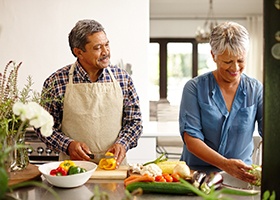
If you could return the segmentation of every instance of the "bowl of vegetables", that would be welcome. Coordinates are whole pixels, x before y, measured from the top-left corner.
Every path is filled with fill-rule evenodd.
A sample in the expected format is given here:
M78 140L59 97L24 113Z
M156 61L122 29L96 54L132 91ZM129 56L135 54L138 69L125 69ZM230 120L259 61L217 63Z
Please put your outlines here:
M43 175L49 183L57 187L67 188L71 188L80 186L87 182L90 178L94 172L96 170L97 166L95 163L86 161L78 161L66 160L64 161L52 162L44 164L39 166L39 170Z

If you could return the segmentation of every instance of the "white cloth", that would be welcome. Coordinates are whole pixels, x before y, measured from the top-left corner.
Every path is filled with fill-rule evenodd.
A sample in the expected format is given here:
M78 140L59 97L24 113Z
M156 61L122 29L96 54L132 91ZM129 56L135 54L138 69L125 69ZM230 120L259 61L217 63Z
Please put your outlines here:
M62 126L63 133L75 140L86 143L90 149L92 153L105 153L108 149L115 141L121 128L122 122L123 96L121 88L119 84L113 75L109 67L107 68L113 82L106 83L85 83L73 84L73 75L75 64L73 64L69 72L69 82L67 85L64 100L64 104ZM60 155L60 160L70 159L67 154ZM94 161L97 163L100 161L96 160Z

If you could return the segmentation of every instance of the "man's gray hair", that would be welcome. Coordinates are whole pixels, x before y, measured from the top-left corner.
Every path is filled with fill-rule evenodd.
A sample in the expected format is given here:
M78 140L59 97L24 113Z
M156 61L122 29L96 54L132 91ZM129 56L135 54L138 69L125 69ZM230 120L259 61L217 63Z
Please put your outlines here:
M210 43L211 49L214 55L219 55L223 54L226 49L230 54L237 56L243 55L243 54L248 52L249 46L249 36L248 32L245 27L244 27L237 23L233 22L224 22L214 28L211 33L210 39Z
M77 22L75 26L71 31L69 34L68 38L70 47L73 55L76 57L76 56L73 51L74 48L78 48L84 51L85 51L85 45L89 42L87 39L87 37L97 32L103 31L104 33L104 29L102 25L98 22L94 20L85 19Z

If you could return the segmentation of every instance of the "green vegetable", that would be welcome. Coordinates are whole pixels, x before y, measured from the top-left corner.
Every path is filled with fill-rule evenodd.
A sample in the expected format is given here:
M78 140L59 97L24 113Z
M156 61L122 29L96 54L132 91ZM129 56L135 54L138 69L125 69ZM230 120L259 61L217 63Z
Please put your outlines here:
M188 188L182 184L181 183L159 182L134 182L136 183L132 183L126 186L126 189L130 192L132 192L139 188L141 188L142 189L144 193L152 193L150 192L157 193L173 194L188 195L193 195L194 193Z
M142 165L145 166L149 164L153 164L151 163L157 164L164 161L167 161L169 159L166 157L164 158L162 157L166 155L164 154L162 154L162 155L153 161L147 162Z
M254 169L250 170L249 169L249 173L250 173L256 176L257 178L257 180L251 185L260 186L261 186L261 178L262 168L258 165L252 164L252 168Z
M71 166L68 171L68 175L70 175L82 173L86 172L86 169L82 168L78 166Z
M251 196L256 195L260 192L258 191L251 191L251 192L236 190L232 189L224 188L217 190L215 190L213 186L210 189L207 194L197 188L188 182L182 179L180 179L180 182L191 191L201 197L206 200L218 200L216 199L223 200L228 200L231 198L225 197L221 197L221 194L226 194L244 196Z

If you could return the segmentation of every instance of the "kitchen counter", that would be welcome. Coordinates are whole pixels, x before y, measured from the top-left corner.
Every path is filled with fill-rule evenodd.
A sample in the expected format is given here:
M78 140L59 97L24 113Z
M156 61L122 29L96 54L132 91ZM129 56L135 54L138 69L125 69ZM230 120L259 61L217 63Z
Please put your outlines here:
M42 182L55 190L61 199L62 200L90 200L94 194L94 190L95 186L99 187L100 192L106 192L109 196L109 200L120 200L124 199L125 195L124 189L123 180L95 180L91 179L83 185L79 187L70 189L66 189L54 187L47 182L43 177ZM44 189L39 187L35 187L31 186L33 187L28 187L19 189L14 191L13 195L18 199L31 200L41 199L42 200L47 200L54 199L53 195ZM196 200L200 200L203 198L196 196L169 195L163 194L145 194L138 196L132 200L147 200L151 199L156 200L170 200L171 198L175 200L185 199ZM233 199L248 200L259 200L261 195L247 196L235 196L231 195L227 196Z

